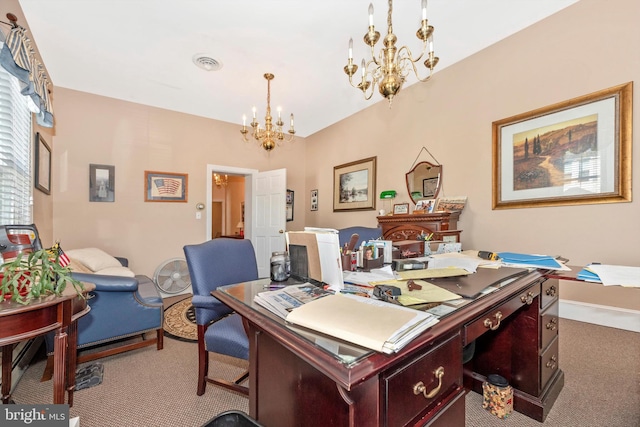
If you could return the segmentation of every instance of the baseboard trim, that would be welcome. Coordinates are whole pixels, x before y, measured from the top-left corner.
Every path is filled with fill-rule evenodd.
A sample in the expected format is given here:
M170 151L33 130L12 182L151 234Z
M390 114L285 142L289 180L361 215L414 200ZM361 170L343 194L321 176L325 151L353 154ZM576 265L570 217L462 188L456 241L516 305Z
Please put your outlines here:
M640 332L640 311L616 307L600 305L582 302L560 299L559 304L559 316L562 318L579 321L636 332Z

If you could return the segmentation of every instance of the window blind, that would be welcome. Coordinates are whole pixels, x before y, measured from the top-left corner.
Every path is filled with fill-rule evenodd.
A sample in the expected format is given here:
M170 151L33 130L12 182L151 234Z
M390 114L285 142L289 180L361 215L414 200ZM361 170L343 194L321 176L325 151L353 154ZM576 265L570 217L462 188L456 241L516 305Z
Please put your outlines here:
M30 98L22 95L20 91L18 80L0 67L0 224L32 224L32 161L32 138Z

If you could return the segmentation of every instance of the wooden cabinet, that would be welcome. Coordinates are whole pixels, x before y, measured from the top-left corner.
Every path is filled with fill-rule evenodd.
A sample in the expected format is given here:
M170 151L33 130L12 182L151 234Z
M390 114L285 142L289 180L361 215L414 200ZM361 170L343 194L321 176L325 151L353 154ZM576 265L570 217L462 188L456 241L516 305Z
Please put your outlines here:
M465 344L475 339L475 356L465 367L465 386L482 394L482 383L489 374L498 374L506 378L514 389L514 409L540 421L544 420L550 409L546 402L555 400L564 384L564 375L559 368L558 339L559 322L558 309L558 279L541 278L515 298L499 307L495 308L483 316L465 325ZM496 314L502 312L502 317L496 328ZM516 316L512 316L514 307L519 305ZM478 335L485 324L485 334Z
M407 240L417 240L417 236L421 234L429 234L433 233L433 240L442 240L448 242L461 242L460 235L462 231L457 229L457 223L460 214L459 210L454 212L440 212L424 214L390 215L377 217L378 223L382 230L383 238L386 240L398 241Z

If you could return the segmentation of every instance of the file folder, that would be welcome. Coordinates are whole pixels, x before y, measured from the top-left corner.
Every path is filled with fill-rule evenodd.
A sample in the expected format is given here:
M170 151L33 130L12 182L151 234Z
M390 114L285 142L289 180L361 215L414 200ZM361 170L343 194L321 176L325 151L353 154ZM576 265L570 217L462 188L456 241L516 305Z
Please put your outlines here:
M536 255L507 252L500 252L498 255L504 264L534 268L564 269L564 266L556 260L555 257L544 255Z

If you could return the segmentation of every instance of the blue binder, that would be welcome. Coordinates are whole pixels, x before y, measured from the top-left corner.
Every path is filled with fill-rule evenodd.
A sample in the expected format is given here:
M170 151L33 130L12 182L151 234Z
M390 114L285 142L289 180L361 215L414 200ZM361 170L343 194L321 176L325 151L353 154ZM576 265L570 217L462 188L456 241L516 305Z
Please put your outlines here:
M553 256L524 254L520 253L504 252L500 252L498 255L503 263L520 266L524 266L534 268L548 268L553 269L562 268L562 266Z

